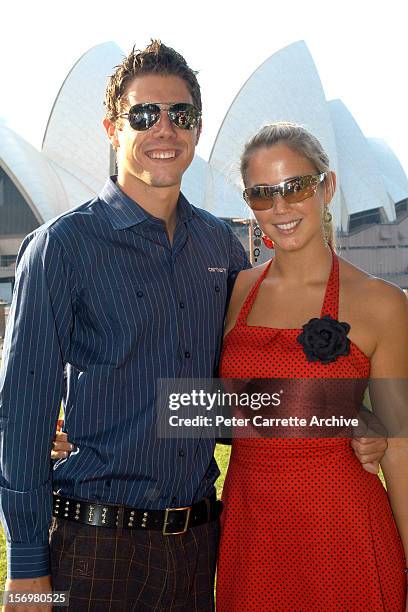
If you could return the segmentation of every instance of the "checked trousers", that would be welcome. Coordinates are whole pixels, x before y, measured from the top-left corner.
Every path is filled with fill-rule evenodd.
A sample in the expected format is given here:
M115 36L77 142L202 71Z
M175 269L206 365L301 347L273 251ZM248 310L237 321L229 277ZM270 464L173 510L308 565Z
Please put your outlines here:
M184 612L214 612L214 581L219 535L219 520L191 528L185 534L164 536L160 531L122 530L80 524L54 517L50 531L51 571L53 591L69 591L69 608L54 607L55 611L84 612L130 612L171 611Z

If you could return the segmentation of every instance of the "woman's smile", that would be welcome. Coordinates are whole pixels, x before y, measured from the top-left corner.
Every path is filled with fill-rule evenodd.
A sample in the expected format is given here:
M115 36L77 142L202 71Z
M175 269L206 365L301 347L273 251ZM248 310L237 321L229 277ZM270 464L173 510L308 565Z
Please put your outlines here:
M277 224L273 224L274 226L279 232L280 233L284 235L289 235L294 233L297 229L302 220L303 219L298 219L290 222Z

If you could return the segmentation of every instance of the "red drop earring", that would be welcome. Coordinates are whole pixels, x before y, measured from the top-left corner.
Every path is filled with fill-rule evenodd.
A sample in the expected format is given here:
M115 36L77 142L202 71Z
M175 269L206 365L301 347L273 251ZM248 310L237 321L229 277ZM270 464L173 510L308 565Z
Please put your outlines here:
M262 240L266 248L267 247L269 249L273 249L274 247L274 242L268 236L264 235L262 235Z

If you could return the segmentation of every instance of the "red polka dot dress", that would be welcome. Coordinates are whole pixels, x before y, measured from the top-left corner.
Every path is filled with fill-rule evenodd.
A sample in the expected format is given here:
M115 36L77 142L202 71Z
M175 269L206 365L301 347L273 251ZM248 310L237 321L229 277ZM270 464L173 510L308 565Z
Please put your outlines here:
M363 470L346 438L258 438L233 440L230 465L223 492L224 507L217 577L217 612L265 612L320 611L401 612L405 610L406 575L403 549L386 492L379 478ZM225 338L220 369L222 378L369 378L370 360L352 341L349 354L329 363L309 362L297 338L301 330L248 326L246 322L260 286L269 269L269 264L247 297L235 326ZM321 314L338 319L339 285L338 256L334 255Z

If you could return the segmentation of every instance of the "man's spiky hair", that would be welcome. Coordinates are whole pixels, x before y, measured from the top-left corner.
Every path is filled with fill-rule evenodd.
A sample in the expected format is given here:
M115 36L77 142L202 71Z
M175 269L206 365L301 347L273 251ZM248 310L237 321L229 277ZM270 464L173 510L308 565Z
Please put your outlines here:
M136 49L135 45L129 54L116 69L113 75L109 78L105 96L106 117L113 122L117 120L124 107L123 99L126 94L129 83L136 77L150 74L180 77L185 81L195 106L200 110L202 109L201 94L195 71L190 68L183 56L171 48L166 46L159 40L152 39L150 44L143 50Z

